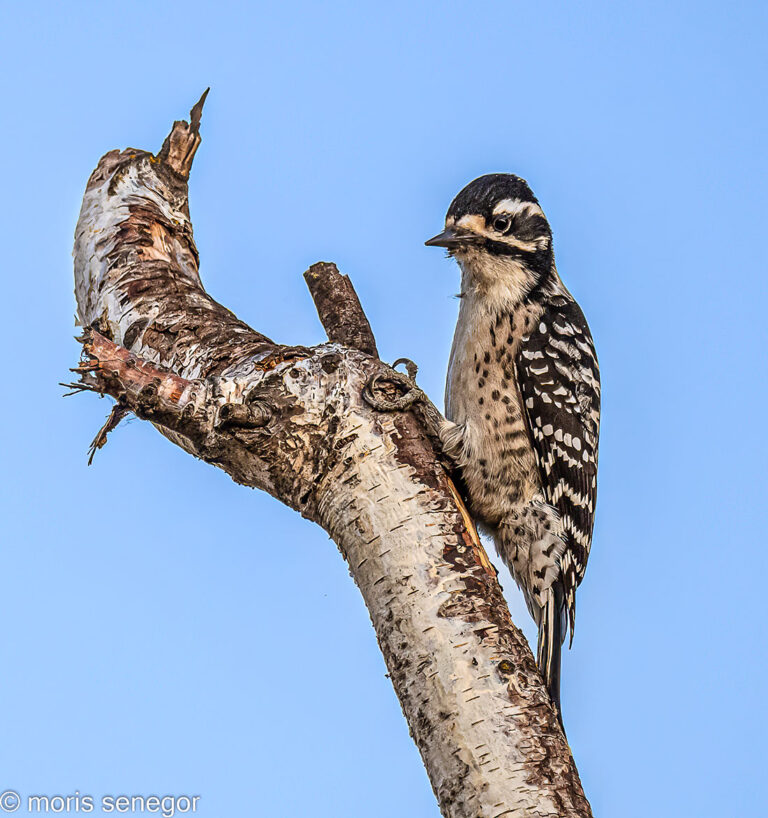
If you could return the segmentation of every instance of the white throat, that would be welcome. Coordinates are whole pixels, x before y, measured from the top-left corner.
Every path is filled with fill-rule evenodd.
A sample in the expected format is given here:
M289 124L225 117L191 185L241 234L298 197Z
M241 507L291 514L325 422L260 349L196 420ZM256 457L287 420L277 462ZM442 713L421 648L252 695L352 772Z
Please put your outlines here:
M469 248L456 254L456 260L461 270L461 292L464 299L474 302L476 307L481 307L490 314L505 310L511 310L519 304L536 283L536 275L519 261L509 257L498 257L473 248Z

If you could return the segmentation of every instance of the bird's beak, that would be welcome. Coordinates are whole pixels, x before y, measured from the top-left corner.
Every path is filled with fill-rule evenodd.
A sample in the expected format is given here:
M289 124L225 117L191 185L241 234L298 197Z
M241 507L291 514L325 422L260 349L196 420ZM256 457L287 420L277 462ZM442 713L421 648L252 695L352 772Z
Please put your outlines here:
M446 228L443 232L426 241L425 246L436 246L451 249L474 243L480 238L477 234L467 231L461 231L454 228Z

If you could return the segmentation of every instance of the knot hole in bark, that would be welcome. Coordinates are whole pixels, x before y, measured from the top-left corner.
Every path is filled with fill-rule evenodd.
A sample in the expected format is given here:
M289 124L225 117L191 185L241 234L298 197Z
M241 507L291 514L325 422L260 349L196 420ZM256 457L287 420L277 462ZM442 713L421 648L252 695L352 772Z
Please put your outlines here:
M217 428L235 427L248 428L258 428L265 427L272 418L272 408L262 401L255 400L247 404L235 403L228 403L221 406L218 412L215 424Z

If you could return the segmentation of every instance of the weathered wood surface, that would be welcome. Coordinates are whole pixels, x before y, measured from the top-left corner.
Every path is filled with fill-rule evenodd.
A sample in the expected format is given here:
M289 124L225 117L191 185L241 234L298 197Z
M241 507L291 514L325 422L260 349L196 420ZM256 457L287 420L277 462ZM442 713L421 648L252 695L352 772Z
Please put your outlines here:
M80 387L113 396L117 407L93 447L103 445L107 433L127 411L154 423L161 432L196 456L227 471L236 482L263 489L323 527L336 542L364 598L396 692L445 816L591 816L573 760L524 637L512 622L494 573L424 422L424 406L406 396L408 381L378 360L374 338L350 281L329 264L314 265L305 275L331 342L311 348L280 345L255 331L205 293L200 280L187 199L187 181L199 139L202 99L191 113L190 123L177 121L158 155L138 150L112 151L103 157L88 182L75 235L75 286L80 321L84 329Z

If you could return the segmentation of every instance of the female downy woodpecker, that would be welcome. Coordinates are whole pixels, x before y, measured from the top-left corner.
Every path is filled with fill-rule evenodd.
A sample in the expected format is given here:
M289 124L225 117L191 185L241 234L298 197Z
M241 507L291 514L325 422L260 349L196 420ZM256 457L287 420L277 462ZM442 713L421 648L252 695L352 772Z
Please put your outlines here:
M493 538L499 554L521 588L530 612L538 626L537 662L560 718L560 651L569 625L573 639L576 589L583 577L590 549L595 509L600 403L599 369L593 342L583 313L560 279L554 263L551 229L537 200L525 181L510 174L491 174L472 181L456 197L448 210L444 232L425 243L446 248L461 268L460 308L449 364L446 389L446 418L440 433L446 452L460 466L472 515Z

